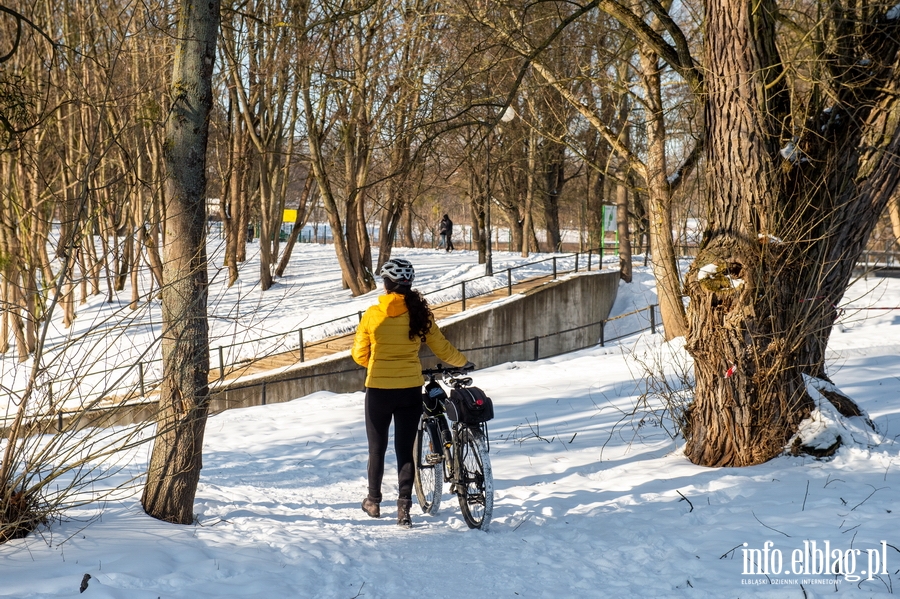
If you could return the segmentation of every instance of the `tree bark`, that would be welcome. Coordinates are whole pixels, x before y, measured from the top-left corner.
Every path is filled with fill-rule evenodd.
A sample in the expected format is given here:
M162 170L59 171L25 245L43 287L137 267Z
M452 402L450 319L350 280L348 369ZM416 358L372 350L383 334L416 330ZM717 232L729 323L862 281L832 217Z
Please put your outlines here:
M173 78L173 105L167 120L165 146L167 204L164 243L163 331L162 335L163 377L161 382L157 431L141 504L149 515L168 522L188 524L193 522L193 504L202 464L202 445L208 411L208 385L209 361L207 307L208 277L205 245L206 195L206 157L209 117L212 106L212 76L220 17L218 0L182 0L179 9L177 44Z
M888 209L892 230L895 240L895 244L900 245L900 194L895 193L891 198L888 204Z
M774 233L767 211L757 209L767 203L766 196L778 194L777 167L771 156L771 139L764 111L768 98L759 90L765 82L759 72L776 64L772 48L766 45L773 34L769 1L755 18L744 0L722 0L707 16L706 52L710 69L707 80L707 180L711 218L703 244L688 277L690 332L686 346L695 359L696 395L690 409L689 436L685 452L694 463L713 466L741 466L764 462L780 452L792 430L810 407L798 368L790 356L795 350L796 333L789 330L791 323L801 328L802 322L793 320L796 295L786 281L771 276L763 248L755 232ZM782 274L800 275L792 268L777 268ZM700 274L700 268L713 264L714 273ZM760 49L771 55L761 57Z
M667 176L666 145L666 133L661 92L661 75L658 55L642 44L639 50L643 84L647 94L647 142L646 179L649 197L650 233L653 269L657 283L660 312L665 326L665 338L669 340L687 335L684 305L682 299L682 287L672 234L672 195Z
M616 183L616 192L617 227L618 239L618 248L621 279L628 283L632 282L633 275L632 268L632 256L628 214L628 189L624 183ZM626 175L623 180L628 176Z
M523 212L522 235L522 244L521 255L526 258L531 251L537 251L537 245L532 241L533 233L533 219L532 214L535 190L535 172L537 157L537 133L533 128L529 127L526 148L527 157L526 158L526 185Z
M559 223L559 200L565 181L565 146L557 143L548 141L545 150L544 161L544 168L545 184L543 198L543 207L546 232L547 236L548 250L552 252L560 252L562 240Z
M250 143L249 137L245 131L246 125L238 107L237 89L231 88L229 92L229 108L227 113L228 131L229 136L226 141L227 162L222 184L223 220L223 227L225 235L225 250L224 263L228 270L228 286L233 285L239 278L238 264L246 259L247 230L250 220L249 215L247 182L248 178Z
M686 347L695 359L696 390L689 412L686 454L695 463L713 466L739 466L759 463L780 454L797 426L814 405L805 388L805 376L825 377L825 348L853 267L900 177L900 167L895 158L900 147L896 116L898 101L897 25L864 8L833 4L827 27L815 35L834 36L834 54L820 64L826 77L816 84L830 88L828 93L791 97L775 41L777 6L771 1L722 0L711 5L706 17L706 157L709 221L698 256L687 276L690 328ZM810 104L796 113L801 96Z

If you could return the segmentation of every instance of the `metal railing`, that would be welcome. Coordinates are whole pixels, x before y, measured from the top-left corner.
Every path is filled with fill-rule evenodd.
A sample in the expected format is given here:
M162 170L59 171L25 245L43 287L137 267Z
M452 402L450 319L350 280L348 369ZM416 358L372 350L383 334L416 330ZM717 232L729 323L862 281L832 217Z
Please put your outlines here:
M561 274L572 272L588 272L602 269L603 248L591 249L585 251L553 256L502 269L506 275L483 275L421 293L427 298L432 296L443 306L461 305L461 311L467 310L467 300L493 293L505 287L508 296L512 295L512 285L550 276L554 280ZM308 325L288 331L230 344L215 345L211 352L211 359L215 355L220 379L225 379L227 368L248 363L254 359L227 361L226 354L239 355L241 346L254 345L276 339L281 343L272 344L287 351L298 350L300 363L306 360L306 349L332 341L337 337L352 333L361 319L363 311L357 312ZM522 279L514 282L513 271L545 263L552 262L551 274ZM308 334L312 330L344 321L347 325L334 327L322 337ZM488 285L473 285L482 281L487 281ZM292 342L284 342L291 338L296 339L296 345ZM452 291L459 290L458 297Z
M900 272L900 253L891 251L876 251L866 250L862 255L860 259L857 263L857 267L863 269L863 275L866 280L870 273L874 273L891 276L897 276Z
M562 273L601 270L604 250L599 248L575 253L556 255L498 270L498 274L475 277L422 293L427 297L434 297L436 301L449 306L458 304L465 312L468 300L506 288L507 295L511 295L514 284L547 277L557 278ZM211 372L218 371L218 379L224 379L229 369L255 362L258 358L240 358L242 346L252 346L257 349L252 353L266 356L297 350L300 363L306 361L306 349L327 343L333 339L353 332L364 312L356 312L286 331L233 343L216 345L210 348ZM144 397L159 387L159 377L150 374L161 370L161 358L138 360L131 363L98 370L90 369L87 373L81 372L70 377L55 377L50 385L58 389L75 384L83 385L86 375L97 379L96 390L89 391L88 396L103 396L115 393L117 389L133 389ZM900 253L865 251L859 263L866 273L876 270L900 269ZM551 261L550 274L513 281L513 271L531 267ZM314 329L321 329L317 335Z
M493 293L505 287L508 296L512 296L513 278L513 271L551 262L551 274L522 279L516 283L525 282L550 276L553 280L568 272L602 270L602 262L603 250L590 249L585 252L559 255L537 260L506 268L505 284L501 280L501 275L483 275L464 280L444 287L423 292L424 297L432 297L443 306L450 306L459 303L463 312L467 309L467 300ZM238 361L227 363L225 357L227 349L240 347L249 344L256 344L274 339L285 340L293 337L298 341L296 346L291 343L277 344L289 351L296 349L299 353L299 363L306 360L305 350L332 341L337 337L352 334L363 315L362 310L357 312L302 327L289 331L238 343L216 346L215 351L218 358L219 379L224 379L228 368L248 362L249 360ZM309 336L309 331L343 321L347 323L344 327L337 326L324 337ZM452 292L458 289L458 300Z
M572 272L587 272L603 269L604 248L591 248L585 251L553 256L502 269L506 275L483 275L464 280L441 288L421 292L426 298L432 297L444 307L460 303L462 312L467 309L467 300L493 293L505 287L508 296L512 295L512 289L514 284L547 277L555 279L561 274ZM292 343L282 345L288 350L298 350L300 363L306 360L305 350L332 340L336 337L352 333L361 319L363 311L312 324L289 331L238 343L216 346L215 351L218 358L219 379L224 379L227 368L247 362L247 360L226 363L226 350L248 344L255 344L273 339L284 340L293 337L298 341L296 346ZM551 261L551 274L522 279L514 283L513 270L531 267ZM325 337L311 340L308 331L342 321L348 321L345 327L337 327ZM473 285L486 280L487 285ZM453 291L459 289L458 300Z
M435 302L447 306L461 303L461 310L466 311L467 301L505 288L508 295L512 295L513 285L546 277L557 278L564 273L603 270L602 258L607 251L602 248L591 248L585 251L551 256L499 270L499 274L478 276L436 289L422 292L427 297L433 297ZM253 354L263 353L263 358L279 353L299 351L299 362L306 362L306 349L318 346L353 332L362 316L362 310L356 312L286 331L229 344L214 345L210 349L211 372L218 370L219 380L224 380L229 369L251 363L260 359L255 357L240 359L242 346L253 346ZM159 387L161 376L147 377L152 372L161 372L162 358L153 358L98 370L91 369L69 377L54 377L50 386L61 389L78 384L83 390L87 376L96 381L94 389L85 394L86 398L102 397L131 390L143 397L155 391ZM536 266L551 261L550 274L522 278L514 282L513 271ZM314 329L320 329L317 335Z
M533 344L533 361L577 350L570 350L560 353L540 355L540 340L548 339L571 333L582 331L589 328L600 326L598 345L602 347L608 342L615 341L648 330L655 335L660 324L657 318L657 303L644 308L603 320L542 335L534 336L528 339L512 342L475 347L459 348L463 352L473 352L496 349L525 344ZM648 311L647 324L638 328L619 331L612 337L606 337L605 333L608 324L633 316L638 316Z

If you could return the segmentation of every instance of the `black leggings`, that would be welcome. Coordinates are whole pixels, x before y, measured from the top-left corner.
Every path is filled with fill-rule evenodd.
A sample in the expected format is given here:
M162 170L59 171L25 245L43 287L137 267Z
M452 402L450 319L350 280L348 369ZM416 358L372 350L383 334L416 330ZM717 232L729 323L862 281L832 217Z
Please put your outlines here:
M413 447L419 419L423 411L421 387L398 389L366 388L365 419L369 450L368 465L368 494L370 499L380 502L382 498L381 488L384 472L384 460L388 444L390 424L393 417L394 425L395 449L397 460L399 491L399 498L411 498L414 476Z

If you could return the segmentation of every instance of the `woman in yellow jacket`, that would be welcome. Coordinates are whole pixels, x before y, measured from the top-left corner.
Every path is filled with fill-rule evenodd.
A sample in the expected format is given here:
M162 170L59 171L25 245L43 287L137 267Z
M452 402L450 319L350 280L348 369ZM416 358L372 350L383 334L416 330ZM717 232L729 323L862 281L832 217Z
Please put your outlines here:
M397 504L399 526L411 527L410 513L412 488L414 479L413 446L419 419L422 413L422 367L418 356L421 343L425 342L438 358L453 366L472 365L442 334L424 297L411 287L414 277L414 268L408 260L394 258L385 263L380 270L386 294L379 297L379 303L366 310L357 329L351 354L356 363L367 368L365 406L365 418L369 450L368 465L368 494L361 507L371 517L380 518L381 490L390 425L393 418L398 472L399 491Z

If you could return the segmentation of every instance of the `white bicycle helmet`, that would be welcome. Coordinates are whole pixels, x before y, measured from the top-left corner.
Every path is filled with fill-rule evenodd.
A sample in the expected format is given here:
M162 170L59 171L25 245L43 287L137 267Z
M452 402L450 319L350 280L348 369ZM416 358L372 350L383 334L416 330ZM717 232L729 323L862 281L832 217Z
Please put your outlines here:
M407 285L411 285L415 275L413 266L410 261L400 258L392 258L383 264L380 271L380 275L398 284Z

